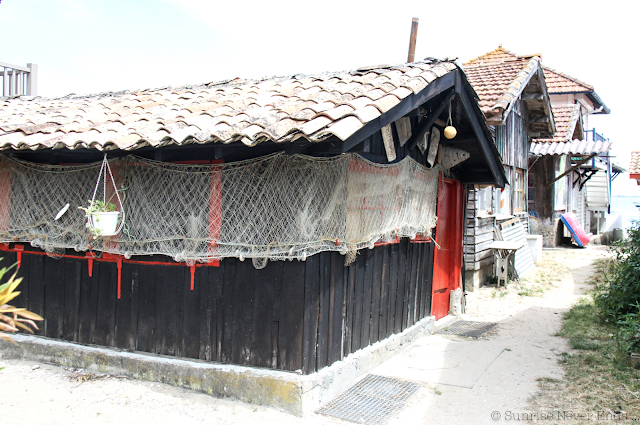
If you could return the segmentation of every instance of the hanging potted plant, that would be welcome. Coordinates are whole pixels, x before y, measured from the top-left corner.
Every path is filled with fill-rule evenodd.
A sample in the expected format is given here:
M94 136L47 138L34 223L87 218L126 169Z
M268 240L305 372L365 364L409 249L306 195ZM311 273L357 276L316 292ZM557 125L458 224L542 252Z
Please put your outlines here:
M90 200L87 208L81 207L79 208L85 211L87 218L87 222L86 226L95 237L116 235L119 231L118 226L121 214L116 208L115 204L111 202L107 203L100 200Z
M119 233L124 223L124 212L122 209L122 203L112 173L105 154L92 198L89 202L88 207L78 207L85 211L87 219L86 226L94 237L114 236ZM113 186L113 195L106 201L107 183L107 173L110 178L110 182ZM103 178L103 200L96 199L96 193L100 183ZM115 195L121 210L118 210L115 203L111 202Z

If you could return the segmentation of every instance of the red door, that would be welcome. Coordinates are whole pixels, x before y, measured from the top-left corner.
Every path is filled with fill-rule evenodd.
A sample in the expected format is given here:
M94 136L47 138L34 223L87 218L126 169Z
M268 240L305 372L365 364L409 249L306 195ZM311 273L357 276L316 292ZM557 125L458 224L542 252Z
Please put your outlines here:
M437 320L447 315L449 311L449 292L459 287L462 262L462 225L464 212L462 186L460 182L444 178L441 182L439 190L439 198L437 210L436 242L441 248L435 247L433 278L432 314Z

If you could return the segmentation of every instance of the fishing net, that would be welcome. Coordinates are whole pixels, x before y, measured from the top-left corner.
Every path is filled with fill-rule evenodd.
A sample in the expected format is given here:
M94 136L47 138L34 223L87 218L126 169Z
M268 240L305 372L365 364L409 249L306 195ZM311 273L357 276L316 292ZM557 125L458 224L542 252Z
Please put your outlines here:
M229 257L251 258L257 268L264 267L267 260L304 259L321 251L338 251L352 259L358 249L373 247L376 242L430 233L436 222L435 208L438 189L438 170L426 168L408 157L398 163L390 165L374 164L352 153L330 158L317 158L299 155L274 154L266 157L235 163L198 165L162 163L133 156L109 161L115 185L96 185L101 164L77 166L55 166L30 163L4 156L0 158L0 242L25 242L55 255L72 248L78 251L96 250L125 256L162 254L190 264ZM122 230L115 236L97 236L88 230L85 212L79 208L87 206L95 189L97 198L114 203L117 210L126 212ZM66 203L69 209L60 215Z

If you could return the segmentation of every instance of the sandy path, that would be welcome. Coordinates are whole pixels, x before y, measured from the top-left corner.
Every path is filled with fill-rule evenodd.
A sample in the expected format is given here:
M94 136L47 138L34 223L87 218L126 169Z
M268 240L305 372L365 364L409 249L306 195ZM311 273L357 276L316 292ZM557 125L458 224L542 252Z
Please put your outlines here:
M471 362L447 372L450 379L468 383L470 372L478 376L471 388L424 381L425 385L404 410L389 423L456 424L506 423L505 414L527 412L527 400L537 389L536 378L545 376L559 378L563 375L554 354L567 350L563 338L551 336L559 329L561 316L584 292L586 282L592 274L591 264L594 259L607 255L604 247L590 247L585 250L566 249L545 252L545 258L551 258L569 268L564 277L540 297L519 296L513 286L502 295L490 287L467 295L467 319L500 323L498 328L476 342L478 352L499 353L483 364ZM25 361L2 361L0 365L5 367L0 373L0 384L3 389L4 423L41 424L179 423L184 424L216 423L225 424L267 423L280 424L348 423L318 415L299 418L268 408L250 405L238 401L216 399L206 395L161 384L109 377L81 382L75 377L78 373L64 368ZM416 342L409 350L436 344L444 347L443 352L462 347L469 351L468 343L460 338L434 335ZM405 356L380 367L389 374L407 365L405 359L419 367L430 361L420 356ZM492 420L492 412L500 413L500 420Z

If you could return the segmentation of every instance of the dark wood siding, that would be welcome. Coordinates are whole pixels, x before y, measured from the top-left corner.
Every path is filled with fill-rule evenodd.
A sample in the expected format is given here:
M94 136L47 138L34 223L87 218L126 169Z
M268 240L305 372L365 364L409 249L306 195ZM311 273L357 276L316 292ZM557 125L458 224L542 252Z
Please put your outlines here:
M324 252L308 258L306 262L269 262L264 269L256 270L250 261L226 259L217 267L196 267L194 291L190 290L191 276L189 267L179 265L151 265L123 262L121 274L121 298L117 299L117 268L115 263L95 260L92 277L88 277L88 260L73 258L54 258L39 254L24 253L18 275L24 278L14 305L23 306L43 316L45 320L37 334L59 339L153 353L229 363L311 373L340 360L351 353L410 327L431 313L431 281L434 247L433 243L412 243L405 238L398 244L386 245L360 251L354 263L345 268L343 256L335 252ZM17 259L16 252L0 251L0 267L12 265Z

